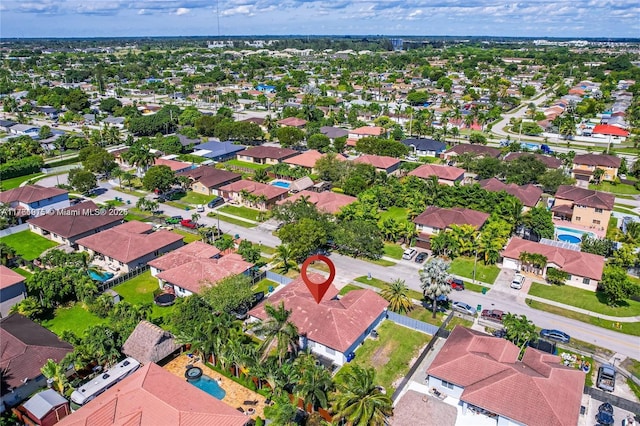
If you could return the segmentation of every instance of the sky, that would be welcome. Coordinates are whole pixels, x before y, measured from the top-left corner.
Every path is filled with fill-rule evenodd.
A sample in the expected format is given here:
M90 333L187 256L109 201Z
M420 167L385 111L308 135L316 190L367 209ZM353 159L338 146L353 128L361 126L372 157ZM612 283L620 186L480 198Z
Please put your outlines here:
M525 0L510 2L485 0L198 0L0 0L0 38L62 37L186 36L297 35L415 35L470 36L558 37L578 38L583 37L640 37L640 0Z

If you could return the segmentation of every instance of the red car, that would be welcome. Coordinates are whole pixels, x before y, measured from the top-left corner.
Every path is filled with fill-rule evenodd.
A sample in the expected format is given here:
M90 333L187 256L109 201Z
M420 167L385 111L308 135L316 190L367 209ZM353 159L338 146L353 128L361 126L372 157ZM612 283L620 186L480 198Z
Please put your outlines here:
M455 279L451 279L449 283L452 289L454 290L461 291L465 289L465 286L463 281L459 279L453 278Z
M197 227L197 223L194 222L190 219L185 219L181 221L180 220L180 225L184 227L192 229L196 229Z
M484 319L498 322L502 322L502 319L504 315L504 312L499 310L483 310L480 316Z

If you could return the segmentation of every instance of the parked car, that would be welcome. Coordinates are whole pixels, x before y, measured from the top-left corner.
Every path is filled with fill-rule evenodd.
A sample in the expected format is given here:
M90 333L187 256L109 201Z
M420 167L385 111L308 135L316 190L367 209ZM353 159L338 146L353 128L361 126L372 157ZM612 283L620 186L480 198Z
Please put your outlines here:
M402 258L406 260L410 260L416 255L417 251L417 250L413 248L409 248L404 251Z
M190 219L185 219L180 221L180 225L184 227L192 229L196 229L198 226L196 222L194 222Z
M542 329L540 332L540 336L551 340L555 340L564 343L568 343L570 340L570 336L567 334L559 330L549 329Z
M615 389L616 371L614 366L610 365L601 365L598 370L596 385L599 389L610 392L613 392Z
M506 336L506 330L502 329L497 329L491 334L495 337L501 338L505 338Z
M492 321L501 322L502 322L503 316L504 316L504 312L502 311L493 309L491 310L486 309L482 311L481 316L483 319Z
M205 210L203 205L202 204L198 204L196 208L196 212L201 213L199 212L204 212Z
M166 224L179 224L182 220L183 218L180 216L174 216L167 218L165 221Z
M417 263L421 263L425 261L428 257L428 253L424 252L419 252L415 258L415 262Z
M224 199L222 197L218 196L213 199L207 204L207 207L211 208L215 208L215 207L224 203Z
M453 278L448 282L453 290L461 291L465 289L465 286L463 281L459 279Z
M521 289L523 286L525 281L525 277L522 275L518 273L516 273L510 285L511 288L517 289Z
M459 312L470 315L475 316L476 314L476 309L469 305L463 302L457 301L452 303L452 309Z

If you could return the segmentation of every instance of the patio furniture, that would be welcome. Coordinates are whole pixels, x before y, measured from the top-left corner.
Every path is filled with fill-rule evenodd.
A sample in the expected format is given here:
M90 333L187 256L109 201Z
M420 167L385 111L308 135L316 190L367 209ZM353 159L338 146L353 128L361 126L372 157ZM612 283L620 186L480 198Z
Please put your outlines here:
M431 388L429 392L431 394L437 398L441 400L443 400L447 397L445 396L447 395L443 394L435 388Z
M251 407L246 410L245 414L251 416L255 414L255 409L252 407Z
M242 403L245 405L254 406L258 404L258 400L246 400Z

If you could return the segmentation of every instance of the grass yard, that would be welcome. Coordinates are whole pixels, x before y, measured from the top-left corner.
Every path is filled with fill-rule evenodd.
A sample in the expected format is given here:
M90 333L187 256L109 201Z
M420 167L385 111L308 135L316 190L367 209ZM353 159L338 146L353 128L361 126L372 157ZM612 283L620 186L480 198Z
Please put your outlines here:
M466 278L473 279L474 262L474 258L464 257L458 257L451 262L449 272ZM492 284L494 283L500 271L498 267L494 265L486 265L481 261L479 260L476 265L476 280Z
M419 351L429 342L430 336L420 332L398 325L390 321L383 321L377 329L379 336L376 340L368 339L356 351L356 356L352 363L365 367L373 367L376 371L376 381L386 389L388 395L394 394L395 385L399 384L398 380L405 376L409 370L413 361L419 355Z
M390 207L385 211L380 212L380 221L383 221L384 219L391 218L395 219L399 221L403 221L407 220L408 209L403 208L393 206L395 207Z
M9 246L14 248L18 254L27 260L33 260L42 254L42 252L50 248L58 246L59 244L36 234L28 230L26 230L2 238L3 242Z
M41 176L46 176L41 173L34 173L36 174L31 174L8 179L5 179L0 182L0 189L4 191L16 188L20 186L20 184L27 181Z
M632 374L638 378L640 378L640 361L631 358L627 358L622 362L621 366Z
M384 259L376 259L362 258L360 259L380 266L386 267L393 266L397 263Z
M135 220L140 221L144 221L148 218L147 216L143 216L139 214L131 213L127 213L124 218L125 221L130 221Z
M215 197L212 196L200 194L192 191L188 191L184 196L179 199L179 201L186 204L190 204L195 205L200 204L205 205Z
M527 304L532 308L540 310L573 319L600 327L614 330L624 334L640 336L640 322L620 323L618 328L615 323L611 321L605 320L599 318L547 304L540 302L534 301L530 299L526 299Z
M255 292L259 292L262 291L265 295L269 293L269 287L278 288L279 284L273 281L266 279L264 279L260 281L251 289Z
M415 306L413 310L406 315L411 318L434 325L439 326L443 323L447 316L447 314L438 311L436 314L436 318L432 318L433 314L431 310L426 308L422 306Z
M615 184L608 182L603 182L597 185L593 184L589 184L589 189L600 191L608 192L616 194L633 195L640 194L640 191L635 188L634 186L620 183L621 184Z
M553 286L533 282L528 294L563 303L591 311L595 313L620 317L635 316L640 315L640 302L633 300L624 301L622 306L614 307L607 305L605 296L600 292L594 292L565 285L563 286Z
M463 281L465 285L465 289L471 291L481 293L485 287L481 285L475 284L472 283L467 281Z
M567 353L575 356L576 362L570 364L570 366L574 368L579 369L581 365L581 361L587 362L592 366L591 371L587 374L585 374L585 386L589 387L593 387L593 375L596 370L594 367L594 361L592 357L586 357L566 349L558 348L558 356L562 356L562 353Z
M447 325L446 328L447 330L451 331L456 325L460 325L464 327L470 328L473 324L473 322L469 320L467 320L457 316L454 316Z
M356 290L360 290L363 288L362 287L352 284L348 284L341 289L340 288L339 295L341 295L342 296L346 294L351 291Z
M173 233L174 232L183 236L185 238L183 238L186 244L196 241L200 241L201 237L197 234L193 234L180 229L173 229Z
M249 169L255 170L264 169L270 167L270 165L266 164L259 164L247 162L240 161L235 159L227 161L224 162L225 166L226 165L239 167Z
M627 215L636 216L638 216L639 215L635 212L629 209L618 207L614 207L613 211Z
M256 226L258 225L254 223L250 223L243 220L225 216L221 215L219 215L220 221L226 223L235 225L247 228L252 228ZM211 212L206 215L209 217L216 218L218 217L215 213Z
M28 278L34 274L22 268L12 268L13 271L21 275L26 278Z
M272 247L268 246L264 245L266 244L261 244L260 247L261 252L269 255L273 255L276 253L276 249Z
M404 250L400 245L389 243L385 243L384 246L384 255L395 259L401 260L404 252Z
M369 280L367 276L356 277L355 281L374 287L381 289L385 289L388 284L387 282L373 277ZM419 300L423 300L423 293L413 290L408 290L408 296L414 299Z
M259 221L259 216L263 213L258 210L242 206L225 205L219 208L220 211L231 215L254 221Z
M66 330L73 331L76 335L81 336L87 328L107 322L107 319L103 319L89 312L83 303L77 302L69 307L61 307L56 310L53 318L42 321L42 325L54 333L59 336Z
M168 320L173 310L173 306L165 307L159 307L153 303L153 292L159 288L158 279L152 276L150 271L147 271L113 288L121 297L125 301L133 305L139 305L143 303L152 303L153 306L151 316L154 318L162 317L164 322Z

